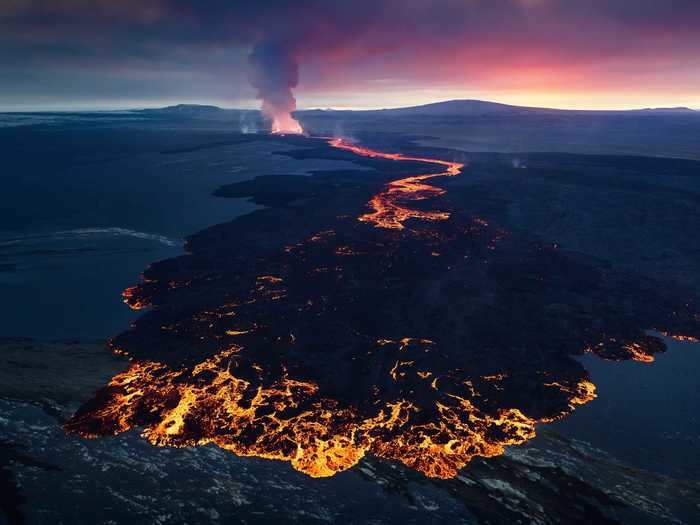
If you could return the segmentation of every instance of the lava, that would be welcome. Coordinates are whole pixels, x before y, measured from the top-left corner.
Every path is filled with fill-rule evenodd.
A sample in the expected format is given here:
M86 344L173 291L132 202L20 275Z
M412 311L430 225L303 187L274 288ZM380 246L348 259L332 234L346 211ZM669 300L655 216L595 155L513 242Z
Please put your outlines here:
M272 115L272 120L271 133L280 135L293 134L303 134L304 131L300 123L289 114L291 113L277 112Z
M138 288L135 286L127 288L122 292L122 298L123 302L129 306L132 310L138 310L146 308L148 305L147 303L143 302L138 298L137 293Z
M647 352L643 345L636 343L631 343L624 346L624 349L630 353L632 360L640 362L649 363L653 362L655 359L653 355Z
M444 220L450 217L448 212L423 211L409 207L410 202L423 200L442 195L445 191L423 182L436 177L459 175L464 167L463 163L453 162L430 158L408 156L398 153L386 153L353 144L341 138L335 138L328 141L333 147L349 151L361 156L398 161L409 161L436 164L442 167L442 171L429 174L408 177L390 182L384 190L373 197L369 204L373 211L360 217L361 221L371 223L378 227L393 229L403 229L405 221L409 219L436 220Z
M665 348L661 340L644 332L649 325L691 341L700 333L695 315L637 285L585 265L553 246L522 242L487 221L457 210L452 214L411 209L410 204L445 192L424 182L434 177L459 175L462 163L379 152L332 138L330 145L365 157L438 164L442 170L428 175L406 176L390 183L370 200L371 212L358 218L376 227L367 228L353 216L337 213L337 204L347 197L333 180L330 191L305 204L316 210L327 206L327 214L311 224L305 213L265 210L238 230L233 222L192 241L190 255L151 266L142 284L125 290L124 301L134 308L155 307L111 343L113 351L132 361L70 419L65 429L91 439L137 428L152 445L182 447L214 444L237 455L279 460L312 477L328 477L354 466L367 454L394 460L431 477L451 478L473 458L500 455L506 446L524 443L535 435L536 425L560 419L597 396L585 369L570 356L589 351L605 359L650 361ZM408 219L425 219L402 233ZM667 304L674 315L655 308ZM340 200L328 205L328 194Z
M698 338L691 336L679 334L672 334L668 332L661 332L661 335L672 338L672 339L683 342L696 343L700 342Z
M432 477L452 477L476 455L489 456L501 454L504 446L518 444L533 437L535 421L516 409L500 410L494 415L481 412L466 395L447 394L433 406L436 416L433 421L419 423L421 410L409 401L401 399L380 404L369 413L363 413L352 407L343 407L335 400L322 396L318 384L291 379L285 374L277 381L265 386L236 376L234 372L249 367L261 380L262 367L235 361L241 347L233 347L191 368L173 370L158 362L137 362L110 381L108 401L95 410L77 414L66 427L88 438L123 432L135 426L143 426L142 434L152 445L180 447L213 444L239 455L288 461L296 469L313 477L327 477L354 466L366 453L397 460ZM149 415L147 423L141 418L146 411Z

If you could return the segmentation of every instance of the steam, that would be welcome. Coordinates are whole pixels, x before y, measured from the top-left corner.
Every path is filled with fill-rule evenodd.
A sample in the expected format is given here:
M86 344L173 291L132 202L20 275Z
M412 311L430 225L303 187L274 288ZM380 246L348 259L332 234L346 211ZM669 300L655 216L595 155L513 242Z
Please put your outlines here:
M521 162L520 158L514 157L511 162L513 167L513 168L520 169L527 169L527 165Z
M292 112L296 110L296 101L291 90L298 85L298 64L295 56L284 46L277 43L265 42L256 45L249 56L249 62L251 67L250 82L256 88L258 98L262 100L262 113L272 121L272 133L289 134L301 134L303 130L299 122L292 117Z
M252 114L253 112L243 111L239 113L239 127L240 133L245 134L254 134L258 133L258 126L255 118Z

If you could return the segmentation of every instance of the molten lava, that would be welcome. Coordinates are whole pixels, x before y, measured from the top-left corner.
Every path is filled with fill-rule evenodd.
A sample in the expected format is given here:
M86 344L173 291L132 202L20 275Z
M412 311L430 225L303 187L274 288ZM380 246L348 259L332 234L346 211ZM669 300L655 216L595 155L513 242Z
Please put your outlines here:
M277 112L271 115L272 121L271 133L284 135L287 134L303 134L304 131L300 123L295 119L294 119L290 113L283 113Z
M135 285L131 287L127 288L122 292L122 298L124 303L128 305L131 309L135 310L139 310L147 307L148 304L139 302L137 295L138 289Z
M390 182L386 189L372 198L369 205L373 211L360 217L361 221L368 222L382 228L403 229L405 221L412 218L435 221L449 219L449 213L445 212L423 211L410 208L410 202L423 200L444 194L444 190L424 183L424 181L438 177L459 175L465 164L429 158L407 156L399 153L385 153L352 144L340 138L328 140L331 146L351 152L361 156L398 161L409 161L436 164L442 167L441 171L434 173L409 177Z
M155 265L142 284L125 290L123 300L133 308L156 307L110 343L114 351L131 359L128 369L117 375L72 417L65 429L89 438L117 434L137 427L153 445L178 447L214 444L238 455L283 460L312 477L332 476L357 464L366 453L397 461L430 477L451 478L475 456L492 456L534 437L536 424L560 419L597 396L585 369L570 356L589 351L607 359L649 361L665 348L658 338L644 334L649 325L690 341L700 334L697 321L686 323L695 313L646 293L647 287L619 285L611 272L600 273L553 247L518 241L490 222L455 209L453 213L413 210L410 203L444 194L444 190L425 184L430 178L459 175L464 164L376 151L332 138L330 145L365 157L437 164L442 170L424 175L402 176L370 199L371 212L358 218L375 229L358 223L355 216L337 215L337 203L348 196L334 177L328 192L309 197L308 206L328 213L309 218L305 210L284 208L283 220L272 207L237 229L233 222L191 242L191 254ZM297 122L290 118L275 130L288 133ZM659 315L655 305L670 305L674 316ZM426 219L408 229L403 223L410 219Z
M288 461L296 469L313 477L327 477L354 466L368 451L378 456L396 460L429 476L445 478L452 477L475 456L492 456L502 454L505 446L519 444L533 437L535 421L515 409L500 409L492 413L481 412L468 388L462 387L462 394L443 392L430 411L435 415L426 419L420 407L402 398L376 404L372 411L362 412L352 406L344 407L336 400L323 396L317 384L293 379L285 374L270 384L262 385L264 372L262 366L247 362L239 347L233 347L190 368L175 370L156 362L135 362L124 372L114 377L109 386L109 397L104 404L87 413L77 414L66 427L70 431L76 431L88 438L121 433L135 426L143 426L142 435L153 445L181 447L213 443L240 456L251 456ZM238 377L251 371L255 374L253 380ZM416 378L422 379L422 373L414 373ZM408 381L407 376L393 381Z
M697 343L700 342L698 338L691 336L679 334L672 334L668 332L661 332L661 335L672 338L672 339L683 342Z

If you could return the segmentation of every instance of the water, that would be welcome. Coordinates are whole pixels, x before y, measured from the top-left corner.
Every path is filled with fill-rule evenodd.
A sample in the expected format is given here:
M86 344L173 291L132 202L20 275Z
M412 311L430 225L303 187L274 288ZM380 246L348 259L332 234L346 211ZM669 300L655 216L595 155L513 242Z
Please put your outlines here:
M73 122L65 125L0 128L0 184L0 297L4 298L0 313L0 336L23 336L39 338L107 338L124 329L139 315L121 302L121 291L138 281L140 273L152 262L181 254L186 235L253 211L257 206L244 199L216 198L210 194L221 185L246 180L262 174L306 173L308 169L335 167L337 162L302 162L272 153L291 148L281 142L248 138L237 144L191 150L199 145L223 140L240 141L242 136L228 132L115 125L78 125Z
M700 456L696 453L700 442L700 416L697 411L700 401L700 386L697 379L700 374L700 343L684 342L662 337L669 349L665 354L658 355L653 363L604 361L594 356L587 355L581 359L597 388L598 398L576 410L572 415L553 425L556 430L570 437L585 441L636 467L681 478L700 480Z

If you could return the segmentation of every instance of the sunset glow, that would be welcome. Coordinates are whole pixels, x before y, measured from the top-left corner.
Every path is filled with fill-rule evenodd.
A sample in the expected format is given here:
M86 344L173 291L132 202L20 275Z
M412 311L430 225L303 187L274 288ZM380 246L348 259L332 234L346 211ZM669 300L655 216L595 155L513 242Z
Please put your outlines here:
M700 36L700 4L696 2L627 2L622 0L583 2L513 0L460 2L440 0L412 3L410 8L397 0L354 2L352 6L330 1L299 8L292 3L257 4L241 10L237 1L212 7L190 1L187 9L165 0L141 2L100 3L99 9L86 9L85 2L71 2L48 9L57 19L50 23L41 2L14 2L0 7L4 41L2 93L2 108L50 108L84 107L88 98L92 109L126 107L128 99L146 106L194 99L227 107L256 107L261 91L281 80L297 90L301 107L371 108L404 106L454 98L472 98L519 105L577 109L620 109L679 106L700 107ZM257 60L252 65L282 72L282 77L262 77L251 72L250 56ZM63 46L49 45L60 34ZM188 41L186 52L179 44L179 38ZM249 85L251 76L259 81L256 88Z

